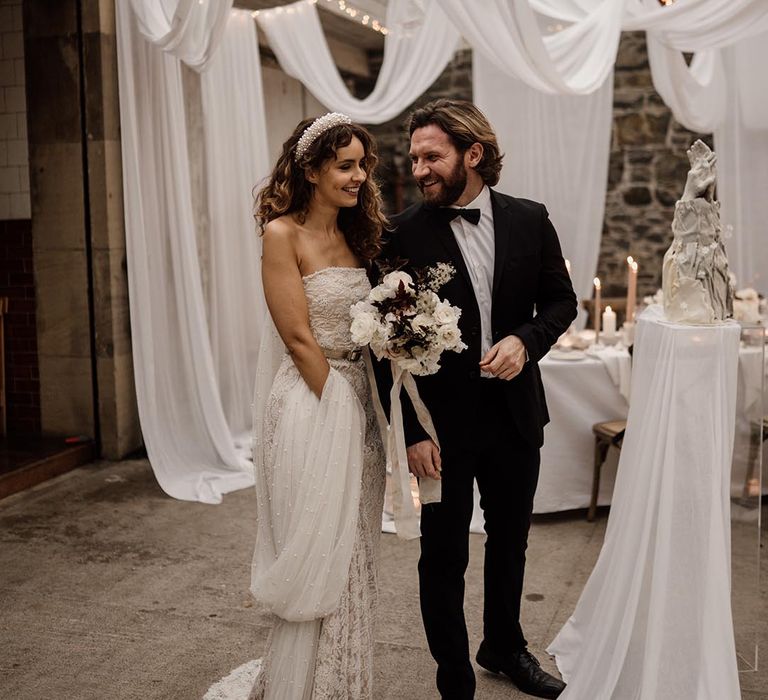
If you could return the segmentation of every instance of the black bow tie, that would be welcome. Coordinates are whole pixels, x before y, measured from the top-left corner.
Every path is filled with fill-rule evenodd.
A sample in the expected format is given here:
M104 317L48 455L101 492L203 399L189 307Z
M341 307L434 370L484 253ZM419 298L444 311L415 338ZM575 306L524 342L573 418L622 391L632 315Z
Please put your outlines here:
M462 217L471 224L476 225L479 223L481 216L481 209L452 208L448 207L442 207L435 210L436 214L440 217L441 221L448 223L452 222L458 215Z

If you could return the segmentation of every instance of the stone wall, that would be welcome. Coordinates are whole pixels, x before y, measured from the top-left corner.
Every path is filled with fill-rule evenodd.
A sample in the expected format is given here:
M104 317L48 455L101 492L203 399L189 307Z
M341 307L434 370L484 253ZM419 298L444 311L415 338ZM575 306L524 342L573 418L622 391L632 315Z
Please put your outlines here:
M622 296L626 290L626 257L631 254L639 263L638 292L641 296L655 292L660 285L661 260L671 240L670 228L675 202L682 193L688 166L685 150L697 138L702 138L711 146L711 137L693 134L678 124L653 88L643 32L622 34L616 66L612 142L604 224L597 274L603 282L604 296ZM412 108L439 97L472 99L471 68L471 50L459 51L441 76L413 106L391 121L371 128L379 143L382 164L379 172L388 213L419 200L419 194L413 182L407 157L408 143L404 128L405 117Z

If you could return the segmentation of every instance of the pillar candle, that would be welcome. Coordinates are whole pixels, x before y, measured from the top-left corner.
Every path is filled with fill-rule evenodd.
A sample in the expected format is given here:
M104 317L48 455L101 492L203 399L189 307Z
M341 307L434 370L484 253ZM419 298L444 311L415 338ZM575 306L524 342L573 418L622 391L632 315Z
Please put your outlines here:
M594 300L594 319L595 341L597 344L599 338L602 307L601 302L601 283L599 278L595 277L594 282L595 295Z
M628 278L626 312L626 322L634 322L636 300L637 276L638 264L630 255L627 259L628 269Z
M616 333L616 314L612 309L610 305L607 305L602 315L602 328L603 332L606 337L613 337Z

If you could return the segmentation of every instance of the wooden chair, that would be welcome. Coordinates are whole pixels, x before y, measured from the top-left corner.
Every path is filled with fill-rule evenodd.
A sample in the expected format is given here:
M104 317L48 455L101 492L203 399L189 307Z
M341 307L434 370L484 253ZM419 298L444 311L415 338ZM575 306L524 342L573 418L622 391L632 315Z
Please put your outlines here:
M591 502L588 510L587 519L590 523L594 520L597 506L600 482L601 469L606 459L610 447L617 447L620 451L627 424L626 420L617 420L598 423L594 424L592 430L595 437L594 468Z

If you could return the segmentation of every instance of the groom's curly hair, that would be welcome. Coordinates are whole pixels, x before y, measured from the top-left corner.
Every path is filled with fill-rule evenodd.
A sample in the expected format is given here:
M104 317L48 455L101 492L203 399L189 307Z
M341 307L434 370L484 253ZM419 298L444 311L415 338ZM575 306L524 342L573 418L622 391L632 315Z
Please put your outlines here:
M341 208L338 215L338 224L345 237L350 248L361 261L369 263L377 257L381 250L381 239L383 228L389 224L382 211L382 202L379 187L375 180L375 172L378 161L378 155L374 138L364 127L353 123L334 126L324 131L311 143L297 160L295 153L298 140L315 119L310 118L301 121L283 145L281 154L272 172L263 187L257 185L254 189L255 202L254 215L262 233L269 222L283 215L294 214L301 224L305 222L312 198L314 186L306 177L308 170L322 171L327 164L335 159L337 150L350 144L354 136L363 144L364 154L362 166L366 173L366 180L361 184L356 206Z
M434 124L444 131L461 155L475 143L480 143L483 147L483 157L475 169L487 185L492 186L498 183L503 159L494 130L485 115L471 102L451 99L439 99L430 102L411 113L407 121L407 128L410 136L419 128Z

